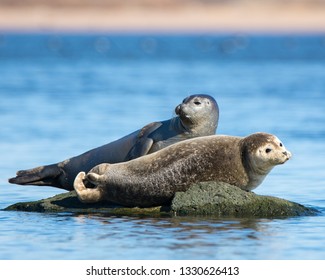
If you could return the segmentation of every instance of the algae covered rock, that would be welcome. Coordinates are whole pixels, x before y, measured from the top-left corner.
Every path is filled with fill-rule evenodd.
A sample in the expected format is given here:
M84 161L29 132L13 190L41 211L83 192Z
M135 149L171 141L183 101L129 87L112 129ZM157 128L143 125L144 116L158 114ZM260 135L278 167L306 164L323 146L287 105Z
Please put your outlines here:
M281 217L311 215L317 214L316 210L290 201L274 197L257 195L251 192L247 192L229 184L216 182L206 182L192 185L188 191L176 193L171 205L165 206L143 208L133 207L125 207L105 202L89 204L80 203L74 191L57 195L53 197L33 202L18 203L10 206L4 210L40 212L71 212L94 213L103 213L111 215L142 215L151 216L194 215L209 215L219 217Z
M107 202L103 202L86 204L79 201L75 191L65 193L56 195L52 197L32 202L27 202L17 203L10 206L5 209L6 210L18 211L39 212L67 212L90 213L103 213L115 215L154 215L161 214L164 208L162 207L141 208L135 207L129 208Z
M187 192L182 192L176 193L171 205L171 210L179 215L210 215L212 214L219 217L227 216L236 217L284 217L293 216L314 215L318 212L314 209L305 207L303 205L286 200L270 196L257 195L252 192L247 192L226 183L216 182L207 182L193 185Z

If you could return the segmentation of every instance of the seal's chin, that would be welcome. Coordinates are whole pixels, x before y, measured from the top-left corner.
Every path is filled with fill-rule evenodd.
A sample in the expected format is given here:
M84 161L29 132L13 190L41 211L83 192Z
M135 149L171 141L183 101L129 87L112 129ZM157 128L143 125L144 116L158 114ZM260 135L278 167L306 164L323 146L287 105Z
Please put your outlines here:
M278 165L281 165L288 161L290 159L286 158L282 161L278 163L280 164Z

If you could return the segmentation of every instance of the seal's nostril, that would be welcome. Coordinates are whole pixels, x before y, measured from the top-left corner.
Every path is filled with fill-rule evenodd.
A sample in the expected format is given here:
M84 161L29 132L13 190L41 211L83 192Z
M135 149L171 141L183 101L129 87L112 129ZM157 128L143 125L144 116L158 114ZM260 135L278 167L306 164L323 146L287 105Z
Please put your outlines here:
M286 157L288 155L287 151L284 151L283 153Z

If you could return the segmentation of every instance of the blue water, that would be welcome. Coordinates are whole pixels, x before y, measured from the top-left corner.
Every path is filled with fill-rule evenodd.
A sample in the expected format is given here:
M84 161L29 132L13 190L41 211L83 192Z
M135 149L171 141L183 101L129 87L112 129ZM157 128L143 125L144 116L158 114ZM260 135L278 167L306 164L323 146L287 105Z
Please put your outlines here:
M218 133L244 136L259 130L276 134L293 154L293 158L284 165L276 167L255 193L281 197L316 208L321 212L318 216L280 219L219 219L207 217L181 217L163 218L117 217L98 214L80 215L69 213L54 214L0 211L0 259L325 259L325 40L325 35L220 35L200 34L194 35L112 34L23 34L1 33L0 42L0 210L14 203L41 199L63 192L54 188L10 185L7 181L17 170L57 162L114 140L153 121L168 119L174 115L173 110L186 96L195 93L205 93L215 97L220 106L220 120Z

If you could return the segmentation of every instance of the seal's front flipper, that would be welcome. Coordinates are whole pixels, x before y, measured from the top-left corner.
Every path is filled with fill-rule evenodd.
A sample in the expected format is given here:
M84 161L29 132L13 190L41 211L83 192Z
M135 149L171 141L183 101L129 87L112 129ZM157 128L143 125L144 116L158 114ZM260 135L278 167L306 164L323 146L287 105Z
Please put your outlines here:
M22 170L17 172L17 176L9 179L9 183L23 185L35 185L42 186L47 185L54 186L58 185L55 183L57 182L59 177L62 173L62 171L56 164L52 164L54 165L43 166L27 170Z
M135 144L130 150L125 159L125 161L128 161L142 156L148 154L151 148L154 143L154 139L150 138L150 134L151 134L160 127L161 127L162 123L160 122L154 122L147 125L141 129L137 137L137 140Z
M153 139L149 138L142 138L137 141L137 142L132 148L128 154L125 159L125 161L128 161L139 157L147 154L151 148L154 142Z

